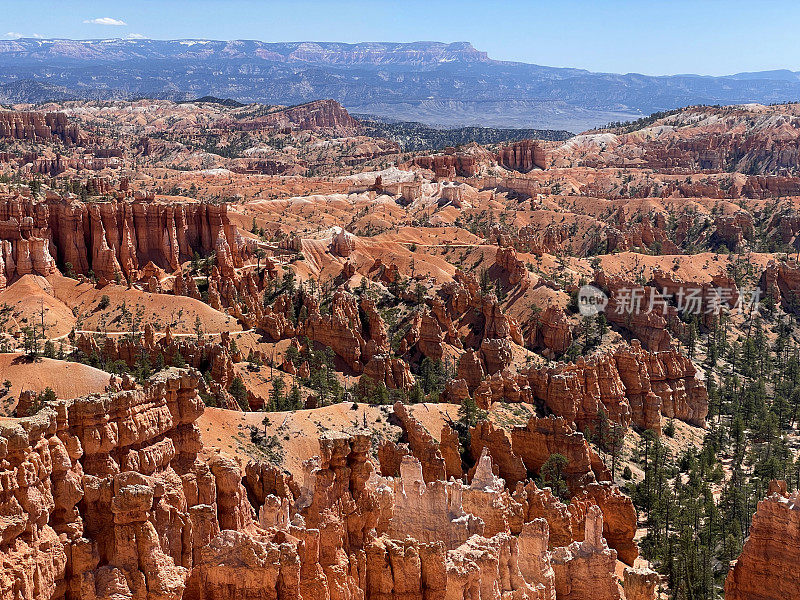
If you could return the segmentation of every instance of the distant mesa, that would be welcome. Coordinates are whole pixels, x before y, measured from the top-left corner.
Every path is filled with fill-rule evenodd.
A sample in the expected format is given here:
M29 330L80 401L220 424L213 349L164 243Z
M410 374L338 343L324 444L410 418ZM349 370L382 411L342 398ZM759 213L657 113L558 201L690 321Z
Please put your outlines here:
M657 76L604 73L495 60L466 42L369 42L353 44L308 41L271 43L253 40L153 40L147 39L63 40L0 40L0 102L40 102L78 98L88 99L157 98L184 101L207 97L290 106L322 98L335 99L351 112L444 127L482 126L569 130L574 133L616 121L629 121L654 112L695 104L724 105L756 102L766 104L796 100L800 95L800 74L778 70L717 77L693 75ZM52 63L59 64L58 86L52 86Z

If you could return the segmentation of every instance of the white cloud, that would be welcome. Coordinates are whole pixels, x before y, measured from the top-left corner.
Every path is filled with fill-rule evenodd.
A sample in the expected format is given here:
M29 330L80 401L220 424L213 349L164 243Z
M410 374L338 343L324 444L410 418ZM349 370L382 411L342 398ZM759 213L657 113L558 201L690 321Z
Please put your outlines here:
M88 24L93 24L111 26L125 26L128 24L122 20L109 17L102 17L100 18L88 19L83 21L83 23Z
M131 33L126 36L126 39L147 39L145 35L137 33Z
M23 38L28 38L43 39L43 36L37 33L29 34L28 35L17 32L10 31L5 33L2 37L15 40Z

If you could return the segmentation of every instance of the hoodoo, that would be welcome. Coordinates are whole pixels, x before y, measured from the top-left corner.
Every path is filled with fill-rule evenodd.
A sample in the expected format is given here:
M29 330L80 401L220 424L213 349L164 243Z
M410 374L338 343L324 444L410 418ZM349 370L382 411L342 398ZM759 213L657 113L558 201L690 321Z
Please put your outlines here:
M775 600L799 597L800 500L797 451L800 411L800 104L778 102L800 92L793 73L780 71L724 77L612 75L494 60L466 43L373 43L150 40L131 32L158 17L166 32L176 21L165 0L145 14L83 15L80 25L105 37L90 40L0 39L0 551L0 600ZM682 34L638 5L628 15L643 32ZM546 22L556 3L535 14L521 5L503 26ZM192 17L223 23L237 12L233 3ZM75 19L58 3L47 7L49 28ZM253 23L275 17L256 2L244 12ZM450 21L486 10L463 2ZM763 9L749 27L769 36ZM36 1L3 12L10 24ZM331 10L318 2L303 24ZM290 30L292 9L274 11Z

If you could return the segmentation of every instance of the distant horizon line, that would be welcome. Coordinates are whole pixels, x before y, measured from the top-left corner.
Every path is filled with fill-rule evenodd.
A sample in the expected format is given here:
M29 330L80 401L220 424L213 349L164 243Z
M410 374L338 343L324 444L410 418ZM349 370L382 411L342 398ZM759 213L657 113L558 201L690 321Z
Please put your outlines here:
M528 65L562 69L569 69L588 73L622 75L639 75L647 77L682 77L723 78L754 74L783 73L800 74L800 67L797 71L789 67L755 70L739 71L732 73L717 75L694 73L648 74L635 71L596 71L582 67L558 66L514 60L498 59L490 57L487 51L480 50L471 41L463 40L448 42L436 40L390 41L392 40L347 42L335 40L304 40L270 41L253 38L234 38L230 39L208 38L159 38L144 36L78 38L60 37L23 36L12 38L0 38L0 43L25 41L38 42L54 42L58 41L81 42L129 42L133 43L150 41L161 42L218 42L222 43L241 42L255 42L265 44L338 44L347 46L392 44L399 45L434 44L445 46L466 45L481 54L485 55L487 60L492 62Z

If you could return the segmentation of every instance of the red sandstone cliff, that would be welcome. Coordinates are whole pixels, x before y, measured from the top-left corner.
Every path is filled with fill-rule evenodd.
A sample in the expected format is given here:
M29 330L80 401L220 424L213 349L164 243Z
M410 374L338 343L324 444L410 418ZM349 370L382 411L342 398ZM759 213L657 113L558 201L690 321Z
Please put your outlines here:
M791 496L787 495L785 482L774 482L770 487L771 495L760 502L752 520L749 537L744 545L741 555L729 572L725 584L725 600L780 600L800 597L800 579L796 566L800 557L800 497L796 493Z
M588 599L615 600L621 597L614 572L616 555L603 538L614 537L617 525L606 528L603 519L616 521L618 510L603 494L584 494L567 507L531 484L512 496L494 473L491 456L484 450L468 486L459 480L425 479L422 464L412 455L403 455L394 477L380 477L371 459L370 437L366 432L342 433L330 431L320 436L319 455L305 462L302 485L269 464L251 463L244 469L235 461L213 451L204 459L195 419L202 413L197 372L173 369L157 375L142 389L125 380L120 391L51 404L33 417L0 423L0 498L5 516L0 522L0 599L21 600L41 598L179 600L262 598L375 599L492 598L508 596L522 600ZM561 515L571 514L567 530L558 523ZM416 452L432 446L420 438Z
M57 140L68 145L75 144L85 140L86 136L76 124L70 122L64 113L49 113L22 111L0 111L0 138L38 142L49 142Z
M328 130L341 135L354 135L361 131L363 127L360 122L351 117L341 104L333 100L317 100L307 103L280 109L262 116L256 117L252 119L235 121L230 124L232 128L247 131L259 130L267 127L286 128L296 128L306 130Z
M661 416L677 418L702 427L708 412L708 397L705 385L690 360L673 349L657 352L647 352L635 340L630 347L622 346L611 351L580 359L576 363L538 369L530 368L527 374L535 397L541 399L551 411L575 424L580 431L595 427L601 409L612 421L627 427L631 424L660 433Z
M497 155L497 162L504 167L513 170L525 173L536 168L545 169L547 160L546 151L536 142L532 140L521 140L510 145L498 148Z
M242 244L235 226L228 221L225 204L182 203L170 204L120 201L86 204L54 196L42 201L21 197L0 199L0 239L7 281L30 272L46 275L54 272L56 263L63 269L68 262L76 274L88 274L91 270L98 278L139 280L140 270L150 263L169 272L177 270L182 262L191 259L194 253L204 256L216 251L218 265L224 276L231 276L233 267L242 265L241 248Z

